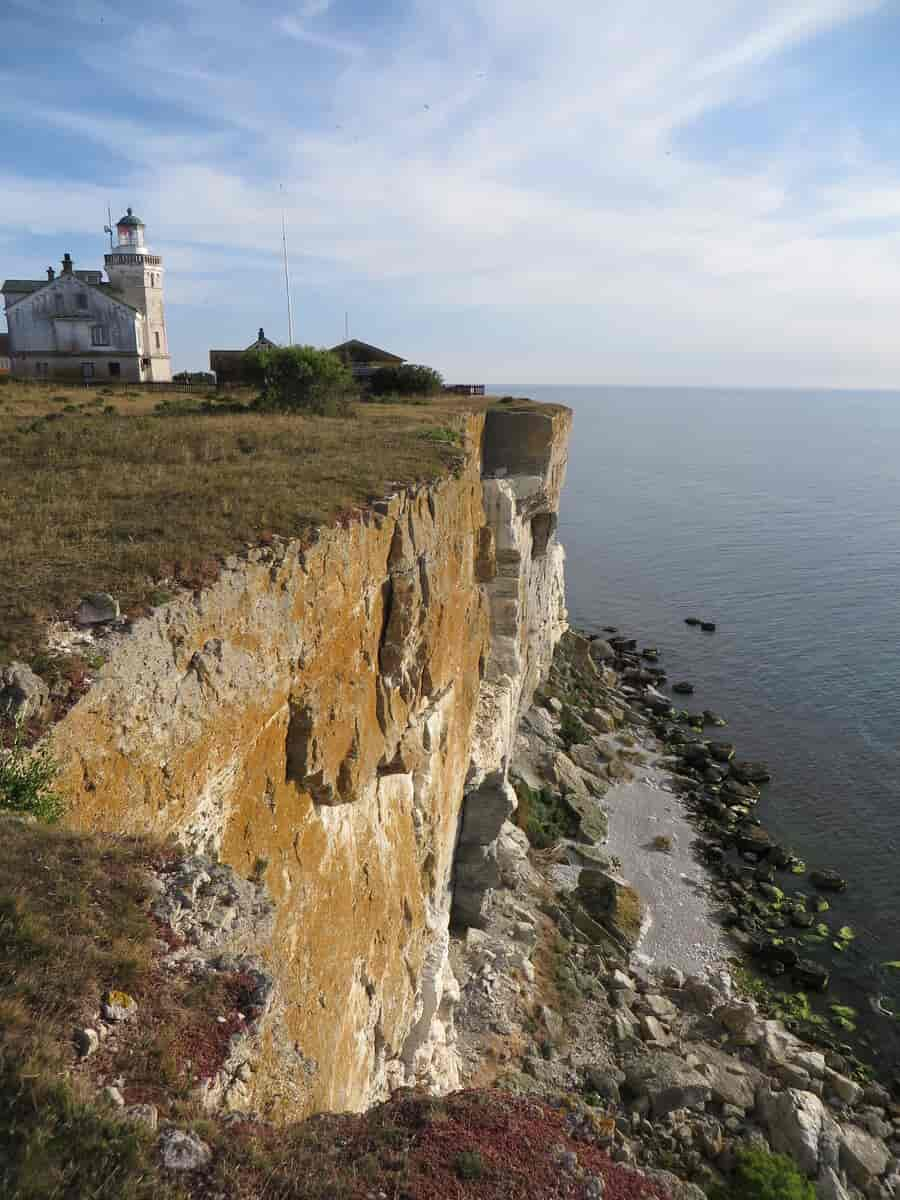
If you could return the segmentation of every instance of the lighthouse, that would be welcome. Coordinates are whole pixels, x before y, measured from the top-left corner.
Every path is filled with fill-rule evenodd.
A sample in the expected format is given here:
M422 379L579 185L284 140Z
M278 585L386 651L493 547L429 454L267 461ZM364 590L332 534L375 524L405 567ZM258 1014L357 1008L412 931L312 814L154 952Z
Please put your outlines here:
M138 325L138 332L141 378L153 382L170 382L172 377L164 310L164 270L161 257L149 250L145 242L145 223L129 208L116 224L117 244L105 256L105 267L112 289L119 298L139 312L144 318Z

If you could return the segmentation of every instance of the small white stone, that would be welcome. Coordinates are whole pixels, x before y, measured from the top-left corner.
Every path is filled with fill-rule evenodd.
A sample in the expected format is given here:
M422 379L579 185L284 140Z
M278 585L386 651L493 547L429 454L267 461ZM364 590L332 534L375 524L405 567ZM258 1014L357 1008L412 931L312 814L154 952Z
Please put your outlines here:
M74 1037L75 1046L80 1058L87 1058L97 1050L100 1041L97 1031L92 1028L83 1028L76 1030Z
M158 1120L158 1111L155 1105L146 1103L128 1106L123 1113L124 1117L137 1124L143 1124L153 1131L157 1130Z
M169 1126L160 1136L159 1145L163 1166L168 1169L193 1171L204 1167L210 1162L212 1155L211 1148L195 1135Z

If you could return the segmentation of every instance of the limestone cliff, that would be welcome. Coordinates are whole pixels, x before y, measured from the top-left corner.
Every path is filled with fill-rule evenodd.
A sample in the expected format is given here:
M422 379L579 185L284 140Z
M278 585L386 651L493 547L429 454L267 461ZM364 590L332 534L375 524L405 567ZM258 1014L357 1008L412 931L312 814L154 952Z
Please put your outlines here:
M275 905L270 937L256 949L275 980L275 996L242 1102L275 1116L364 1107L405 1081L449 1088L458 1080L451 1013L456 987L447 959L453 887L457 921L478 921L483 894L492 884L492 842L514 802L505 776L517 722L565 627L561 549L554 534L571 414L561 409L513 408L467 418L465 464L457 477L388 498L308 542L282 541L227 561L218 582L198 595L185 594L140 623L114 653L94 686L61 723L53 737L74 824L82 828L174 836L195 852L217 857L243 875L263 875Z

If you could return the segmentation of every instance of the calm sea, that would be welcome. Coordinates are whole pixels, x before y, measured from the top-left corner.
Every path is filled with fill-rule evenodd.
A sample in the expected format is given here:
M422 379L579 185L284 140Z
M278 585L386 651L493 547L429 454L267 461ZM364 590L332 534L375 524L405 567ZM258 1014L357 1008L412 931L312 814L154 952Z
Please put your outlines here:
M834 901L827 919L834 929L849 923L858 935L844 955L834 954L834 994L860 1011L860 1032L900 1069L900 1020L875 1015L869 998L880 995L900 1014L900 972L879 965L900 958L900 393L581 387L496 387L491 390L565 403L576 411L560 534L566 546L568 599L571 623L594 632L609 623L659 648L670 679L687 678L697 687L690 703L722 712L741 756L765 759L774 773L757 812L766 827L813 866L835 867L849 880L849 890ZM706 636L682 623L690 615L717 621L718 633ZM803 882L787 876L783 886L792 890Z

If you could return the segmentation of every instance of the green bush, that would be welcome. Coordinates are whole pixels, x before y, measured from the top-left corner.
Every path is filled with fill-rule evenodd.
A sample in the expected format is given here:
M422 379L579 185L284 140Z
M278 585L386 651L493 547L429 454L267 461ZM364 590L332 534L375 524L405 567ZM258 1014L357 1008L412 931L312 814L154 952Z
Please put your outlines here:
M815 1200L814 1186L788 1157L755 1147L738 1151L736 1168L730 1181L711 1193L711 1200Z
M262 387L265 380L266 370L272 352L268 349L253 349L245 352L241 360L240 373L241 381L254 386Z
M345 416L350 414L350 402L356 392L355 383L351 372L336 354L309 346L292 346L272 349L260 353L259 358L265 370L258 407L288 411L305 411L328 416Z
M52 789L52 784L58 773L58 765L46 745L30 752L25 746L22 725L20 721L16 725L12 745L7 750L0 749L0 811L13 812L31 815L46 823L51 823L59 819L64 809L62 800Z
M484 1163L479 1150L461 1151L456 1157L455 1162L456 1173L461 1180L471 1181L481 1179L484 1173Z
M395 392L402 396L419 395L423 396L432 395L441 391L443 387L443 379L438 372L427 366L408 364L397 366L385 366L375 371L371 378L369 386L371 395L381 397Z
M573 745L578 744L586 740L586 734L584 726L579 717L569 705L564 705L561 715L559 735L567 750Z
M566 804L562 796L545 788L538 791L531 789L523 780L514 780L514 786L519 803L514 818L518 826L525 832L531 846L537 849L546 849L561 839L574 837L578 831L579 819Z

